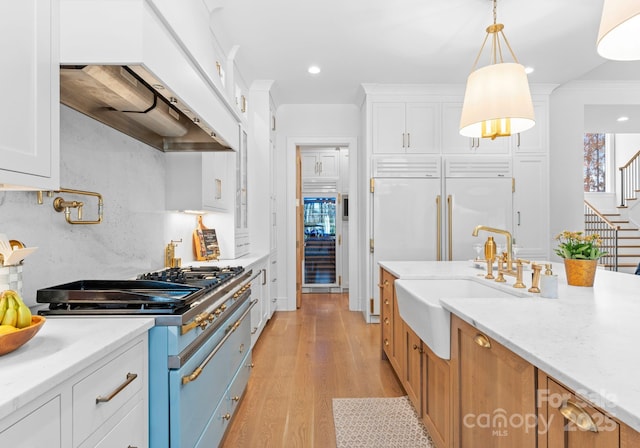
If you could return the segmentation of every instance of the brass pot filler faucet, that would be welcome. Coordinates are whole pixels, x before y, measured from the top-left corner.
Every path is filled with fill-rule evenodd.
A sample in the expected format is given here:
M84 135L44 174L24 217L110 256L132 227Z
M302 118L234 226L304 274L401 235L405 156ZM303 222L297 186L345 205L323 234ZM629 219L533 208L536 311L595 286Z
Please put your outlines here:
M512 258L513 240L512 235L506 230L491 227L482 225L478 225L473 230L472 235L477 237L480 230L505 236L506 240L506 251L501 254L496 254L496 245L492 236L489 236L485 244L484 249L485 260L479 260L487 263L487 273L484 278L491 279L495 279L496 282L505 282L504 275L514 276L516 279L512 287L517 288L527 288L523 281L523 264L530 264L533 272L532 279L532 285L527 292L536 293L540 293L539 285L542 265L526 260L518 258L515 261L516 267L514 271ZM493 262L498 259L498 274L497 278L493 276Z

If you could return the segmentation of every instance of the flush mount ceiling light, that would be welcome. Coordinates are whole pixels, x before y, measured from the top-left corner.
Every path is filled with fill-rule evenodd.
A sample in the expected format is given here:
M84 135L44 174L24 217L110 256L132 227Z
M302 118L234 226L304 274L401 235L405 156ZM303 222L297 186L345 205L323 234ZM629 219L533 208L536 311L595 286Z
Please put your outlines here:
M617 121L620 122L625 122L629 120L629 117L625 116L621 116L617 118Z
M597 43L597 52L605 58L613 60L623 61L640 60L640 2L633 0L605 0L604 3Z
M313 65L308 68L308 73L315 75L320 73L321 71L320 67Z
M493 0L493 24L486 28L486 35L467 81L465 94L460 124L460 135L476 138L492 138L507 136L527 130L535 125L534 112L525 68L519 63L503 32L504 25L496 22L497 1ZM477 65L487 41L491 36L490 64L476 70ZM508 63L503 61L503 46L508 49L514 62Z

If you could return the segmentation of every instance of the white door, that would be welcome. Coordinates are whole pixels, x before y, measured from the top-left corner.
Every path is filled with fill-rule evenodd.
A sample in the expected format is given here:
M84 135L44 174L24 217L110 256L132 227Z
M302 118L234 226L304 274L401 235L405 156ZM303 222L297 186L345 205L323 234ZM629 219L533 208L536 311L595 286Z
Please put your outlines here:
M437 220L438 213L436 200L440 191L440 179L412 178L376 178L374 182L373 215L373 223L372 236L373 240L372 287L374 302L372 314L379 315L379 261L414 260L436 260L437 254L438 227Z
M473 229L478 225L483 225L512 231L513 202L512 197L512 178L446 178L444 195L446 228L445 235L447 260L470 260L476 257L476 252L473 246L477 243L484 243L487 235L472 236ZM506 240L499 235L492 234L497 244L506 249Z

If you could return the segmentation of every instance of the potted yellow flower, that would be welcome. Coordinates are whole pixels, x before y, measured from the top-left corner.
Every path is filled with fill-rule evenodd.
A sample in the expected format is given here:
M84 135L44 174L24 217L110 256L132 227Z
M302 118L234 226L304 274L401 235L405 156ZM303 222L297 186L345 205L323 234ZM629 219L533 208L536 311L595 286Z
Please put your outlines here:
M575 286L593 286L598 260L601 256L606 255L607 252L601 250L602 240L598 234L594 234L584 235L582 231L575 232L565 231L557 235L555 239L559 241L559 246L555 249L555 253L564 259L565 270L568 284Z

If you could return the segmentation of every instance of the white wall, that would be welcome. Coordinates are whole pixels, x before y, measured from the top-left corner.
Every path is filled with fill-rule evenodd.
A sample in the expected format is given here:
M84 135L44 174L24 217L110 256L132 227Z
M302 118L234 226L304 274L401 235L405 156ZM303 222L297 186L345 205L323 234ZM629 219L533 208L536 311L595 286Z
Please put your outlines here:
M277 111L277 163L279 175L277 195L279 199L278 208L278 216L282 217L279 222L284 223L278 227L278 277L283 293L279 299L278 310L296 310L296 302L295 276L296 270L295 229L295 176L296 172L295 159L295 145L311 145L318 144L325 145L348 146L350 162L350 229L357 228L358 205L353 193L358 186L356 172L358 156L357 139L359 128L359 109L353 105L304 105L288 104L279 107ZM355 238L350 238L349 250L350 270L350 309L356 310L358 306L357 270L355 266Z
M604 104L640 104L640 82L630 82L574 81L559 87L550 95L550 214L551 246L555 246L553 236L564 230L577 230L584 228L583 207L583 152L584 112L585 105Z

